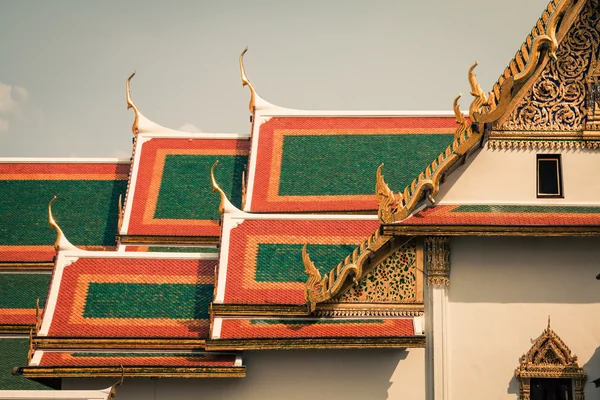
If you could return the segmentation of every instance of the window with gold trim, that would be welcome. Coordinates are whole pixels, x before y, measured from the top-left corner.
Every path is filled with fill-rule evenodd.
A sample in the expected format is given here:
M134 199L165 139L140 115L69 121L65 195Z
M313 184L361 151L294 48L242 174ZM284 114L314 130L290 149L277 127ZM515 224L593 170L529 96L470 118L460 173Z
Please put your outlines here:
M576 356L572 355L570 350L555 332L550 328L550 319L548 319L548 326L526 354L522 356L519 366L516 371L516 376L519 381L520 389L520 400L544 400L548 399L565 400L584 400L584 384L588 375L579 367Z
M563 192L561 158L560 154L537 154L537 198L560 198L564 197Z

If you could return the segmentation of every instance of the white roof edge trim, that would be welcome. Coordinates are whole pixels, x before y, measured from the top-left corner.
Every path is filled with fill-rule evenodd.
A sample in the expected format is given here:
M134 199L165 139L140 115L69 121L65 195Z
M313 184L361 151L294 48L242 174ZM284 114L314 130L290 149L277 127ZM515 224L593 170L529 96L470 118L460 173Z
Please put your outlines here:
M241 211L237 213L225 213L224 218L235 220L311 220L320 221L324 220L357 221L371 221L378 220L378 216L374 210L374 214L265 214L247 213Z
M178 139L203 139L246 140L250 138L250 134L230 133L191 133L183 132L171 133L153 132L151 133L139 133L138 136L148 138Z
M129 164L130 160L128 159L114 158L61 158L47 157L49 158L41 157L37 158L29 157L0 157L0 163L69 163L79 163L100 164L104 163Z
M86 258L86 259L93 258L103 259L116 258L139 259L161 259L165 260L170 259L180 259L184 260L188 259L195 260L218 260L218 253L190 253L160 252L134 252L112 251L88 251L84 252L78 251L64 251L60 254L65 257Z
M312 117L310 116L321 117L325 116L332 117L345 117L349 116L360 117L455 117L454 111L430 110L416 110L412 111L408 110L298 110L278 108L273 109L257 110L261 117L278 116L297 116ZM468 112L462 114L468 117Z

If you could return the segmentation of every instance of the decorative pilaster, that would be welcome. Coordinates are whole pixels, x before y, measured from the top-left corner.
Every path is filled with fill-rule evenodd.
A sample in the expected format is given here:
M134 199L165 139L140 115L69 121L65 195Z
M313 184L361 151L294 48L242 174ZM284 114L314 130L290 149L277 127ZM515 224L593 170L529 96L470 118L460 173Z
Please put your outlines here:
M448 326L447 321L448 299L448 289L450 282L450 239L446 237L426 237L424 243L425 270L427 277L427 293L425 306L427 345L426 349L427 359L427 396L428 400L444 400L448 399L449 370L448 365Z
M429 286L439 286L448 287L450 283L450 242L449 237L429 237L425 239L426 264L427 284Z

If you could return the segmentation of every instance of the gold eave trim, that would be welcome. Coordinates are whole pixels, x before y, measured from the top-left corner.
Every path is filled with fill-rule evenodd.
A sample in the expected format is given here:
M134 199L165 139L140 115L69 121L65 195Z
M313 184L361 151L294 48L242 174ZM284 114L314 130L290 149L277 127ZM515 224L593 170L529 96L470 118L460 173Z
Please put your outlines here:
M211 307L211 312L216 316L249 316L253 315L266 316L304 316L309 315L307 304L297 305L262 305L240 304L219 304L213 303Z
M10 271L14 270L19 271L52 271L54 267L54 262L0 262L0 271Z
M135 245L139 244L150 245L150 244L157 245L174 245L178 244L185 245L216 245L220 243L220 238L217 236L204 237L190 236L157 236L135 235L116 235L116 240L123 244L128 244Z
M424 235L437 236L529 236L552 237L564 237L568 236L579 237L595 237L600 236L600 226L492 226L454 225L450 226L428 225L382 225L383 233L389 235L414 236Z
M83 366L81 367L24 367L18 368L16 372L30 379L55 378L88 378L113 377L118 378L123 376L128 377L195 378L242 378L246 376L246 366L230 367L184 367L146 366L142 367L136 366L122 366L90 367Z
M206 350L213 351L232 350L236 351L249 350L281 350L304 349L360 349L383 348L424 348L426 341L425 336L409 336L405 337L388 337L384 338L380 337L360 338L355 337L335 338L291 338L269 339L229 339L207 340L206 345Z
M387 316L400 316L412 317L424 315L424 303L404 304L383 304L361 303L320 303L316 305L315 315L320 316L345 317L362 316L376 316L380 317Z
M32 342L39 350L50 349L59 349L63 350L68 349L149 349L172 350L197 349L203 349L205 345L205 339L174 339L154 338L116 339L82 338L57 338L35 337Z
M34 324L30 325L8 324L2 324L4 325L0 325L0 334L29 334L32 329L36 329Z

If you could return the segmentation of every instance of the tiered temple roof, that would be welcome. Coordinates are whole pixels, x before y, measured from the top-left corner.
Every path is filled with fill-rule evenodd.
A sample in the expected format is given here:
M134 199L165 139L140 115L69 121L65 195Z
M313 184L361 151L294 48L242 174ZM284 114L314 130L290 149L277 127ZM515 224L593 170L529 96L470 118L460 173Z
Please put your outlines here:
M243 377L246 371L238 351L248 349L418 347L425 346L423 286L424 235L498 233L497 227L520 227L525 235L530 227L563 227L572 235L600 234L598 207L541 205L438 204L438 194L447 177L484 146L487 139L504 140L494 129L514 110L560 51L571 29L578 29L597 1L553 1L489 95L479 87L472 66L468 75L473 97L467 117L454 102L454 112L351 112L291 110L263 101L246 76L240 55L242 82L250 88L251 134L182 133L157 125L142 115L131 99L127 80L128 107L135 111L132 163L0 162L0 197L4 219L0 221L0 279L15 295L0 299L0 329L31 333L31 339L14 339L28 345L28 357L16 372L33 379L100 376L203 377ZM45 228L45 208L52 195L58 195L52 225L59 230L55 256L52 234ZM509 140L528 140L525 126ZM452 226L477 228L452 231ZM571 135L569 140L591 140Z

